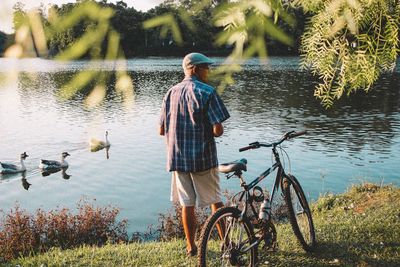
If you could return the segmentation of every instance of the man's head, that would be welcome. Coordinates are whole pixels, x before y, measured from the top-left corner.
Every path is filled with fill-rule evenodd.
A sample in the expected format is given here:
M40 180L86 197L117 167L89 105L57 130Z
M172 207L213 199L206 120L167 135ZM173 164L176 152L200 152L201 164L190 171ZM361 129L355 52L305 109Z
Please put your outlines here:
M187 55L186 55L183 60L182 65L183 68L186 76L192 76L194 75L199 79L204 82L207 82L208 80L209 65L215 63L214 61L204 55L200 53L191 53Z

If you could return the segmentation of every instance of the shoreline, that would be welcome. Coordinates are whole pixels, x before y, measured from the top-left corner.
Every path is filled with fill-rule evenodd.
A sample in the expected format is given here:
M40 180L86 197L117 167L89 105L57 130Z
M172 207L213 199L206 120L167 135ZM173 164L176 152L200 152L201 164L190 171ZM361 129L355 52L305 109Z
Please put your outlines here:
M289 225L284 223L277 226L279 248L277 252L267 252L259 248L259 258L260 266L287 266L290 262L290 266L322 266L329 265L340 266L344 265L349 266L398 266L400 262L400 247L397 242L400 238L400 221L398 215L400 200L400 188L393 185L380 185L366 183L350 187L345 193L322 196L315 202L311 204L318 243L316 251L309 254L302 251L295 238ZM17 265L26 266L54 265L95 266L99 265L120 266L153 266L161 264L163 266L174 266L190 264L196 264L196 259L187 259L183 249L185 244L183 239L171 238L170 241L135 242L127 244L107 244L101 247L94 246L81 246L77 248L65 250L58 248L53 248L48 252L27 257L23 257L7 262L0 262L10 264L4 266L13 266Z

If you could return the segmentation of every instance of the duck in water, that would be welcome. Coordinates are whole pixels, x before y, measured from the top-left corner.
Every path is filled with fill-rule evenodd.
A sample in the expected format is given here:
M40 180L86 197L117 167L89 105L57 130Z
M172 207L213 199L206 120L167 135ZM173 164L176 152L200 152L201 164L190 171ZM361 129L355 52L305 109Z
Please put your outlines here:
M16 164L6 163L0 162L0 174L11 174L20 173L26 171L26 166L25 168L24 160L29 156L25 153L27 152L25 152L20 155L20 166L14 165Z

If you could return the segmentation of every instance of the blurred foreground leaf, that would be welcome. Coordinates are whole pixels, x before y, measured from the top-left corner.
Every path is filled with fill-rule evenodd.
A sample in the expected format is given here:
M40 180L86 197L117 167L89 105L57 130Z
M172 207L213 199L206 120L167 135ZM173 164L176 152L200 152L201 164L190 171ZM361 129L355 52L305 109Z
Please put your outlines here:
M120 35L111 26L111 19L115 13L113 9L90 0L84 0L74 4L65 4L60 7L52 6L48 12L48 17L43 15L44 11L36 9L28 12L24 11L22 5L15 5L14 22L16 31L15 44L6 51L5 56L10 57L49 57L47 42L51 42L52 46L62 48L54 55L50 55L59 60L69 61L84 58L90 58L88 69L78 73L69 80L64 82L59 91L58 95L66 99L70 99L80 92L84 90L88 96L85 102L88 107L93 107L101 103L106 95L107 82L111 77L111 72L105 72L94 65L103 60L112 61L124 60L124 56L120 46ZM120 64L116 74L117 78L115 82L121 84L120 80L122 76L124 86L116 86L118 92L123 94L125 99L132 99L133 85L131 80L124 69L125 65ZM82 34L77 38L71 34L78 28Z
M282 19L289 25L293 25L293 19L283 8L279 0L223 1L204 0L202 1L177 1L177 4L172 4L178 12L176 14L169 12L158 16L144 22L144 27L148 29L150 28L159 27L161 36L165 38L170 31L172 34L172 38L179 44L183 43L181 31L178 21L180 20L185 26L195 34L202 30L201 28L195 28L193 21L193 14L203 12L212 7L213 12L210 18L216 26L223 30L216 35L215 44L219 47L233 47L232 51L223 64L212 72L212 79L217 80L219 84L218 88L221 92L228 85L234 83L233 74L241 70L240 65L252 57L257 56L261 59L267 58L267 38L274 39L289 46L293 44L293 39L276 25L278 18Z

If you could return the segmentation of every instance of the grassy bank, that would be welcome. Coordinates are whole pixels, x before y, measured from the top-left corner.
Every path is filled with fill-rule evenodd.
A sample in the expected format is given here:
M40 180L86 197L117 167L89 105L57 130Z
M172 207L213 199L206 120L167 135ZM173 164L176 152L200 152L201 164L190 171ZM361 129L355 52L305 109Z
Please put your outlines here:
M260 247L260 266L400 266L400 189L388 186L382 187L370 184L350 188L346 193L338 195L329 195L321 198L312 205L314 219L317 232L318 248L314 253L308 254L304 253L298 245L289 225L281 225L277 226L279 248L278 252L264 252ZM108 245L100 248L87 246L76 249L63 251L55 248L44 254L22 258L13 261L9 266L14 266L18 264L22 266L79 266L196 266L196 259L186 259L184 240L175 240L170 242L157 242Z

